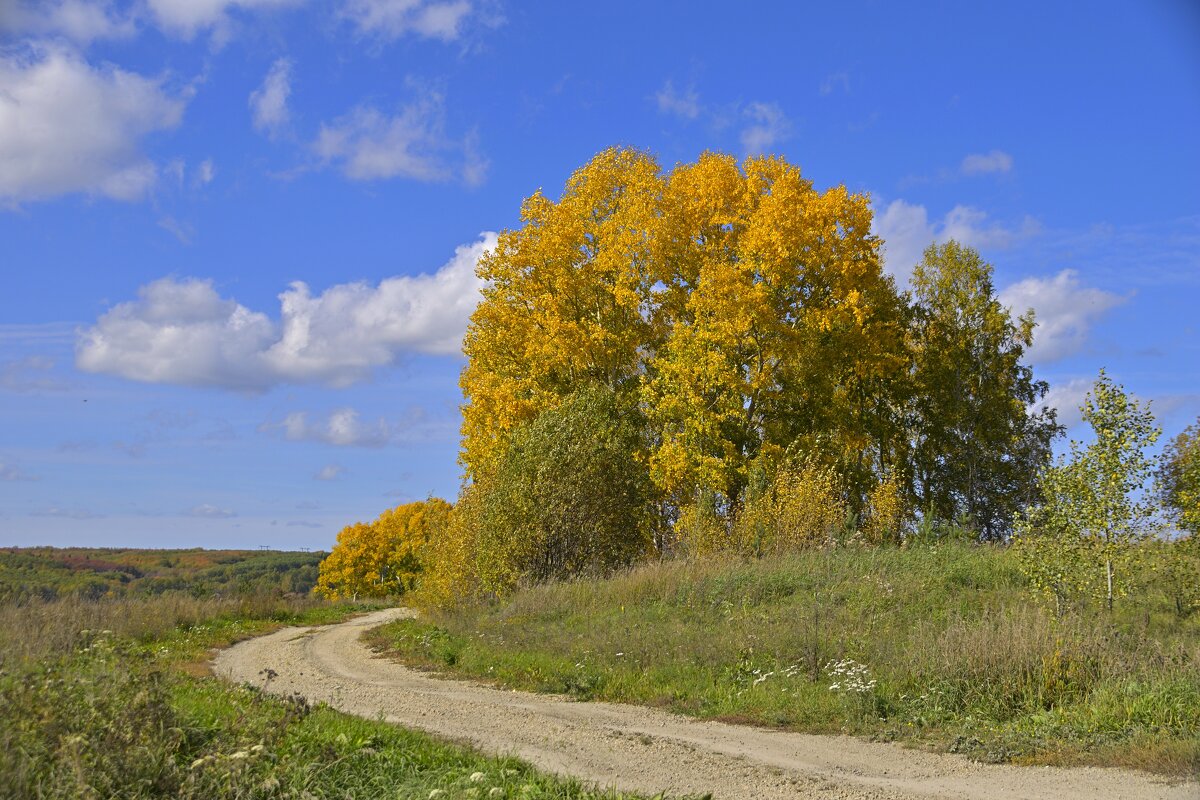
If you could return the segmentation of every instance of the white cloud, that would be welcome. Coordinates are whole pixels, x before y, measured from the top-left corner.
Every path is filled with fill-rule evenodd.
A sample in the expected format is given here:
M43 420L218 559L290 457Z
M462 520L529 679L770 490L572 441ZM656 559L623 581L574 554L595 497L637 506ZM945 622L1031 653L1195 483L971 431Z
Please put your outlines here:
M146 4L158 25L166 32L187 40L194 38L198 32L213 31L215 43L219 44L229 37L232 24L230 12L236 10L245 12L296 5L304 0L146 0Z
M915 265L921 260L924 250L934 242L943 243L951 239L974 248L1007 248L1024 238L1035 235L1041 228L1035 219L1026 216L1019 228L1009 228L997 223L990 223L985 212L968 206L955 206L939 221L931 222L925 207L898 199L891 202L882 212L876 214L873 223L874 232L884 241L884 262L886 270L903 283L907 281Z
M137 27L132 18L117 12L109 0L44 0L36 2L18 0L13 2L0 3L0 31L47 36L61 36L81 45L86 45L96 40L129 38L136 33Z
M212 159L206 159L197 166L192 182L194 187L204 186L210 183L215 177L215 167Z
M296 282L279 295L281 308L279 321L220 296L209 280L163 278L139 289L139 299L120 304L105 313L92 327L78 332L75 362L80 369L146 382L218 387L246 391L260 391L281 383L321 383L344 386L368 376L373 369L391 364L404 353L458 355L468 319L479 300L480 281L475 274L476 261L497 242L495 233L484 233L478 242L458 247L453 258L433 274L391 277L374 286L364 283L338 284L313 297L307 284Z
M448 42L456 39L460 36L465 19L472 10L472 4L464 0L453 0L449 2L426 2L422 0L346 0L342 8L342 16L354 23L360 33L379 36L385 39L393 40L410 33L427 38L437 39Z
M290 112L287 104L291 90L290 78L291 62L285 58L280 58L273 63L261 86L250 94L249 100L254 126L257 130L276 136L282 127L286 125L290 118Z
M344 467L338 464L328 464L320 469L314 476L314 480L327 481L331 481L335 480L339 477L346 471Z
M54 361L43 356L29 356L20 359L0 361L0 390L18 393L36 393L62 391L69 387L66 383L54 377L52 372Z
M333 412L324 420L310 422L307 412L292 412L278 425L264 425L263 429L280 428L285 438L291 441L315 441L337 446L382 447L388 443L392 435L391 425L381 418L372 423L360 421L358 412L352 408L342 408Z
M693 120L699 116L701 109L698 94L694 87L690 87L682 94L676 91L672 81L668 80L656 94L658 110L662 113L670 114Z
M0 56L0 204L42 199L77 191L125 200L141 198L157 179L157 167L139 150L142 137L178 125L187 101L164 92L161 79L151 79L113 67L93 68L70 50L57 46L35 46L22 55Z
M1043 408L1053 408L1057 410L1057 421L1068 428L1078 424L1082 421L1081 406L1094 385L1094 379L1082 378L1074 378L1063 382L1050 384L1050 389L1041 402L1036 405L1034 411Z
M25 482L38 480L38 478L25 472L17 466L6 462L0 461L0 482Z
M960 166L960 170L963 175L970 176L997 173L1007 173L1012 169L1013 159L1011 155L1001 150L993 150L986 154L971 154L965 157Z
M1067 269L1050 278L1029 277L1008 287L999 293L999 300L1016 315L1023 314L1030 308L1034 309L1037 325L1034 336L1034 344L1027 355L1033 363L1049 363L1069 356L1084 348L1092 326L1113 308L1127 301L1128 297L1081 285L1077 271Z
M750 120L750 124L741 131L741 142L744 150L751 155L764 153L780 141L788 137L791 132L791 124L779 106L772 103L754 102L747 105L743 111L743 116Z
M444 101L439 93L425 93L394 115L387 115L372 107L360 106L335 121L322 125L313 148L323 162L337 165L345 176L354 180L405 178L428 182L448 180L458 175L469 184L479 185L487 166L478 153L476 135L472 134L459 141L448 138L444 129Z
M231 510L218 507L211 504L201 504L190 509L184 512L185 516L214 519L226 519L236 517L237 513Z
M819 91L822 96L828 96L840 88L843 92L849 93L850 89L850 81L848 73L842 71L827 75L822 81Z

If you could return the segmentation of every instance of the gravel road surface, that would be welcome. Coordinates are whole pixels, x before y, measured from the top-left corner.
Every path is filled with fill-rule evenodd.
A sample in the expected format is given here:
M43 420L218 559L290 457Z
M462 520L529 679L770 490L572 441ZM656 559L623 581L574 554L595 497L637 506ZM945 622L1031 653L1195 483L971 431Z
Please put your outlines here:
M977 764L957 755L936 754L844 737L800 734L689 719L656 709L627 705L574 701L561 697L497 689L457 680L440 679L379 657L358 639L365 630L412 612L391 608L332 626L285 629L237 644L217 655L213 670L225 679L262 686L267 668L275 673L266 690L280 694L296 693L353 714L385 720L470 744L491 753L515 755L543 769L626 790L674 795L711 792L714 798L806 798L858 800L964 799L1041 800L1143 800L1200 800L1200 784L1170 784L1131 771L1091 768L1068 769Z

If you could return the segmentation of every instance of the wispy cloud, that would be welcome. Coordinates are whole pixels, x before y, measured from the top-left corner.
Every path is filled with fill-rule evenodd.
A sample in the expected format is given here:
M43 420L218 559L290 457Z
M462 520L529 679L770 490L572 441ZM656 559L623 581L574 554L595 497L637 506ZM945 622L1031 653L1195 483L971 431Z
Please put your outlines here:
M184 515L190 517L212 519L226 519L236 517L237 513L233 510L221 508L208 503L195 506L185 511Z
M262 84L250 94L248 102L252 113L253 124L256 129L271 136L277 136L290 120L288 101L291 91L291 61L285 58L280 58L273 63Z
M338 464L328 464L323 467L313 476L315 480L324 481L332 481L337 479L346 472L345 468Z
M822 96L828 96L839 90L845 93L849 93L850 89L850 78L848 73L843 71L838 71L825 76L820 84L819 91Z
M446 2L428 2L424 0L347 0L342 4L341 15L352 23L361 34L375 36L387 40L394 40L409 34L449 42L456 40L462 35L465 21L473 9L472 3L462 0L450 0Z
M960 166L960 172L966 176L984 175L1010 172L1013 166L1013 156L1001 150L993 150L985 154L970 154L965 157Z
M655 95L658 109L661 113L677 116L690 120L694 120L701 114L701 108L699 95L694 86L690 86L682 93L676 90L672 81L668 79L665 84Z
M363 181L403 178L425 182L437 182L458 179L469 185L479 186L486 176L487 162L480 152L477 133L472 132L461 138L452 138L445 130L444 97L438 92L421 91L415 100L390 114L368 105L358 106L345 115L322 125L311 148L323 164L336 166L348 179Z
M780 106L774 103L754 102L747 105L743 110L743 117L749 124L742 129L740 136L742 147L748 155L755 155L766 152L791 135L792 125Z

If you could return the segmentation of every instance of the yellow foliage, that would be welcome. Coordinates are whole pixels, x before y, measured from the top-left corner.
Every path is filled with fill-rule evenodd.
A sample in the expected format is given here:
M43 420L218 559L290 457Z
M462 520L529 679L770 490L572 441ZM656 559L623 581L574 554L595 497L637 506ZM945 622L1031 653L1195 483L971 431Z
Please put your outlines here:
M731 548L733 542L725 521L716 511L711 501L712 497L700 496L688 505L682 508L674 529L677 547L685 554L692 557L702 557L726 551Z
M434 498L427 501L410 503L387 511L370 524L356 523L345 528L339 533L335 547L320 565L316 592L331 599L362 597L385 597L399 595L413 588L417 577L422 572L422 563L429 538L446 525L451 506L444 501Z
M423 556L424 569L412 599L417 606L427 608L450 607L479 594L479 581L476 560L480 510L476 495L478 489L469 485L463 491L454 507L450 510L445 524L431 531Z
M798 466L785 466L780 468L767 491L759 497L747 502L735 522L734 535L741 549L756 555L775 553L789 550L824 546L832 543L837 532L845 523L848 511L837 474L831 467L809 463Z
M904 488L897 475L893 473L875 485L868 497L868 509L862 532L866 541L872 544L900 544L904 527L907 521L907 510L904 494Z
M653 158L639 151L614 148L601 152L572 176L557 203L538 192L524 203L521 228L502 233L495 251L481 260L477 273L487 284L464 340L462 458L469 480L484 478L506 448L510 432L589 382L638 398L656 435L645 456L657 488L682 506L701 487L713 487L736 498L750 462L763 450L804 439L828 453L843 475L855 472L856 491L867 492L875 463L901 434L887 407L885 386L905 370L903 304L890 277L881 270L869 199L838 186L821 193L784 159L753 157L739 164L732 156L711 153L664 173Z

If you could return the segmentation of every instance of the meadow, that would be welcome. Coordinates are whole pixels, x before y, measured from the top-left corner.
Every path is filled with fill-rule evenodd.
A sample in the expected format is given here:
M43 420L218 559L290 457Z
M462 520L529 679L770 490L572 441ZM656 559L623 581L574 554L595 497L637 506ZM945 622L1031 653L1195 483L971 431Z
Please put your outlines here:
M554 798L623 798L629 795L598 791L574 781L543 775L515 759L487 757L471 749L376 721L360 719L297 699L266 695L260 686L234 686L213 678L206 665L213 649L281 626L335 622L373 606L319 601L309 596L282 592L283 579L270 591L216 596L185 590L142 596L67 597L55 600L9 600L0 606L0 798L265 798L448 798L491 797Z
M514 687L594 699L660 706L694 716L813 732L850 734L946 750L993 762L1118 765L1178 776L1200 774L1200 616L1180 616L1148 567L1112 614L1097 606L1079 606L1060 617L1031 593L1014 552L1001 547L942 541L899 548L849 547L799 551L766 559L721 558L666 561L638 566L607 579L586 579L525 588L502 600L431 611L423 620L397 622L374 632L374 645L410 665Z

